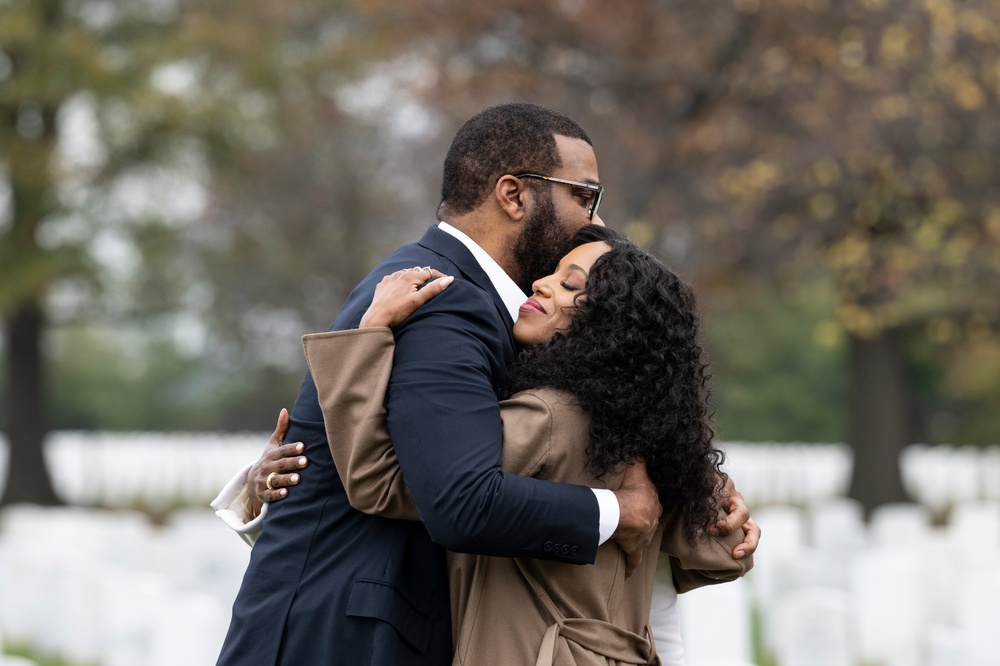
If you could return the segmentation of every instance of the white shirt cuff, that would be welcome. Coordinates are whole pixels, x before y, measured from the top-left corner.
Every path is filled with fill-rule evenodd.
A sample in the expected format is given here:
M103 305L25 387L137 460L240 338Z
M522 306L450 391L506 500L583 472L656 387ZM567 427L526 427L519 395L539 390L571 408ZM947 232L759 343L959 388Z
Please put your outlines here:
M620 508L616 497L613 491L606 489L592 489L598 501L600 518L599 521L599 546L608 541L617 529L620 518Z
M248 545L253 546L262 529L262 523L267 512L268 504L264 503L258 516L252 519L247 507L246 482L248 472L253 463L248 463L228 482L218 495L210 504L219 518L239 535Z

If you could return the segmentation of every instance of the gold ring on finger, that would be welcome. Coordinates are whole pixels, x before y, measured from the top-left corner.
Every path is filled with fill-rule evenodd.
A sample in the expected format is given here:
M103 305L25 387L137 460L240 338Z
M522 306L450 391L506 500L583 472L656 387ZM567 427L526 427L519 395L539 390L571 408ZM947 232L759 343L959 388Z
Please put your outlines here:
M271 472L266 479L266 486L268 490L274 490L273 481L278 474L277 472Z

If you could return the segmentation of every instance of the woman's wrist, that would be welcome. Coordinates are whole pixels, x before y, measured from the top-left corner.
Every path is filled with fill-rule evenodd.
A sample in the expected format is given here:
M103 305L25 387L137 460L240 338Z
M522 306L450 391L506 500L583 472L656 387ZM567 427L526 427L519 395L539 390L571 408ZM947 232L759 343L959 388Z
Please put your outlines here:
M386 316L380 314L380 313L368 311L363 316L359 324L359 328L369 328L382 327L391 328L391 321L387 321Z

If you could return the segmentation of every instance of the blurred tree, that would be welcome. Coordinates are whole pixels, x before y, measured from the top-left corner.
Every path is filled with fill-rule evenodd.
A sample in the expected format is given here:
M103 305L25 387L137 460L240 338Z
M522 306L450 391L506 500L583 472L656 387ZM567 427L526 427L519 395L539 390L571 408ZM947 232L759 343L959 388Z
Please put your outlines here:
M701 306L708 359L712 376L725 377L725 381L714 381L711 402L715 407L713 417L717 438L724 441L765 442L842 442L846 432L846 414L835 406L843 403L845 377L843 372L844 352L839 336L827 321L835 298L830 280L817 279L803 272L801 283L793 289L776 289L766 283L742 288L739 292L717 296Z
M12 450L4 502L57 502L46 475L41 445L48 426L43 345L49 315L68 321L96 307L102 316L123 325L138 315L165 314L171 297L143 300L142 260L155 255L198 216L205 183L215 165L237 161L241 152L270 134L280 133L283 121L269 113L268 93L281 86L285 73L323 63L332 68L352 60L344 54L351 39L335 39L342 31L323 34L340 8L346 23L351 15L342 4L324 3L325 22L311 22L318 10L309 3L239 2L160 2L152 0L11 0L0 4L0 205L0 312L6 327L6 426ZM314 39L303 46L302 34ZM172 290L192 285L170 284Z
M754 155L724 171L718 182L735 217L757 218L753 238L742 236L764 256L784 256L792 267L804 256L821 261L835 276L839 293L836 322L846 337L850 424L848 438L855 450L855 473L851 493L868 507L903 498L897 459L904 445L927 438L927 420L915 417L921 360L913 351L931 344L942 357L961 340L996 338L1000 314L995 295L1000 289L1000 234L995 175L1000 167L1000 115L998 107L1000 48L1000 7L991 2L895 2L868 0L835 7L810 2L778 12L761 6L759 23L770 39L734 72L734 84L771 103L743 113L742 123L754 125Z
M235 381L229 402L214 413L213 427L271 429L279 405L290 407L305 368L300 339L303 333L327 329L351 290L382 257L404 242L414 240L435 220L436 194L426 191L427 153L433 150L435 167L443 155L427 145L435 140L438 119L414 103L409 88L411 73L404 63L385 62L378 57L394 44L381 34L369 34L365 18L345 6L333 12L328 3L299 3L295 22L282 32L280 81L270 89L257 91L251 103L270 119L230 160L228 169L215 171L204 210L183 235L156 228L141 240L148 267L132 285L131 299L171 307L178 292L185 311L205 327L199 352L208 371ZM279 394L288 376L295 376L295 386ZM234 395L244 395L245 407L233 409Z
M8 498L41 498L41 336L47 316L61 322L82 321L93 308L125 334L140 315L167 334L147 352L244 382L234 394L256 405L247 387L257 379L284 388L282 368L301 365L298 335L328 325L345 293L377 258L431 222L448 131L490 102L525 98L568 112L592 133L609 190L603 216L693 279L705 303L734 303L748 286L772 304L746 309L761 319L757 370L745 355L717 353L719 384L775 369L756 409L780 411L809 388L796 381L843 357L845 379L815 391L816 402L844 393L852 425L845 434L857 450L855 495L869 506L900 497L897 450L956 415L986 414L1000 387L991 354L997 350L1000 213L996 198L1000 8L989 0L905 2L901 0L663 1L655 0L463 3L454 0L335 2L160 2L153 0L8 0L0 5L0 307L6 325L8 430L16 446ZM190 422L211 423L205 405L228 425L269 428L272 417L226 407L222 387L171 376L166 365L135 363L117 372L166 372L165 386L203 400L183 407ZM811 396L797 425L827 439L841 419L822 419ZM96 392L66 413L66 423L85 423L113 402ZM807 358L783 339L811 334L823 340L823 354ZM712 344L750 347L738 330L719 330ZM822 320L797 332L787 304ZM988 439L990 420L946 431ZM75 125L92 126L93 145L72 146ZM834 306L810 290L830 277L835 286ZM94 370L69 364L54 376L68 382ZM738 404L739 393L720 386L721 406ZM739 316L719 316L720 326L749 327ZM146 421L173 418L169 400ZM57 349L101 349L91 338ZM749 429L767 427L767 419L742 416Z
M610 191L604 217L694 276L704 292L732 288L750 272L792 286L803 267L819 265L832 273L837 285L837 307L828 327L844 340L849 440L856 454L853 495L868 507L903 498L897 462L900 449L925 433L914 431L913 360L908 354L917 339L930 341L943 354L958 341L995 339L1000 313L1000 212L996 189L1000 134L1000 5L989 0L908 2L904 0L785 0L775 3L746 0L719 3L573 0L551 4L512 0L479 8L450 0L436 0L433 13L417 2L373 2L366 5L385 32L395 34L410 59L422 59L435 75L418 82L426 103L461 117L492 101L523 97L567 111L591 131Z

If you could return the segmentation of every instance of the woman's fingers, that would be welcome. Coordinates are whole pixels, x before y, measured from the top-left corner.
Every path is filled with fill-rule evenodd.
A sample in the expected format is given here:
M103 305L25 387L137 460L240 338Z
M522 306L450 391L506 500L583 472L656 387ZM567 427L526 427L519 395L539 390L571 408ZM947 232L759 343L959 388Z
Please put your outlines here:
M287 496L288 491L288 487L296 485L300 482L301 478L299 473L270 473L265 480L265 488L260 494L263 501L268 502L277 501Z
M268 452L268 460L262 464L261 474L264 478L271 473L277 473L284 474L305 467L308 462L306 457L301 455L304 450L304 445L300 442L282 445Z
M287 409L282 408L279 413L275 429L270 437L269 444L276 447L280 447L287 433L289 425L289 418Z
M428 267L416 267L397 271L382 279L375 291L372 302L359 323L360 328L373 327L394 327L411 315L415 310L445 289L455 279L435 269Z
M740 559L748 555L752 555L757 549L761 535L761 529L752 518L743 525L744 535L744 541L734 548L733 555L736 559Z
M442 276L425 283L424 287L416 291L413 295L415 305L414 310L442 292L446 288L454 281L454 276Z
M282 443L288 431L290 419L286 409L282 409L279 414L275 430L272 434L268 444L260 458L249 470L247 488L252 510L255 515L259 512L262 503L280 500L287 496L287 488L298 484L301 479L297 471L307 466L308 460L303 454L305 445L300 442Z

